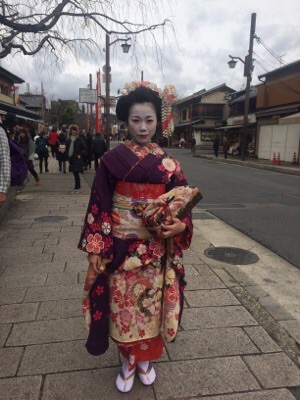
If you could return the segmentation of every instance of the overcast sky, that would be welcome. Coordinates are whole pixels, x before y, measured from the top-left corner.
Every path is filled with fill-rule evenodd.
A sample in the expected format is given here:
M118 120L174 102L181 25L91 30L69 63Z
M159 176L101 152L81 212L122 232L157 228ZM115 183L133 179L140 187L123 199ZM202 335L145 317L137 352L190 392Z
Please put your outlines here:
M119 43L110 46L112 74L111 93L116 94L118 89L123 87L125 83L141 79L141 69L144 74L144 79L155 83L161 87L165 84L175 84L180 97L188 95L204 88L209 89L224 83L236 90L244 88L243 66L240 61L232 71L228 67L229 54L243 59L248 52L250 31L251 14L256 12L256 34L273 52L282 57L283 62L289 63L300 59L300 0L176 0L163 10L160 19L167 18L172 20L174 32L169 28L163 39L159 33L154 33L159 41L162 57L156 58L154 54L157 48L144 49L142 42L136 46L134 55L131 48L129 54L123 54ZM86 87L89 82L89 73L93 73L93 86L95 82L96 70L105 65L105 53L99 53L97 60L92 62L82 60L77 62L69 56L66 60L61 54L64 63L60 70L49 65L45 68L37 57L16 57L3 60L1 65L29 83L31 93L40 93L42 80L47 99L78 99L79 87ZM255 41L254 46L255 69L253 75L253 84L259 83L257 76L281 66L280 62L273 57L263 46ZM25 84L21 86L20 92L24 93L26 89ZM105 43L103 35L103 48ZM102 92L105 90L103 83Z

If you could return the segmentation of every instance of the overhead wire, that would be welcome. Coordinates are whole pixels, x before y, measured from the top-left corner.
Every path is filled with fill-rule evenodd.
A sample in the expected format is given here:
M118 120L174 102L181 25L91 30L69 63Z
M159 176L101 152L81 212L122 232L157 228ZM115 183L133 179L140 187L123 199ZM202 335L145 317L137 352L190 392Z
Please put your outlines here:
M275 53L262 39L255 34L254 37L256 40L258 44L262 44L265 49L276 59L280 62L281 65L285 65L287 64L283 61L282 57Z

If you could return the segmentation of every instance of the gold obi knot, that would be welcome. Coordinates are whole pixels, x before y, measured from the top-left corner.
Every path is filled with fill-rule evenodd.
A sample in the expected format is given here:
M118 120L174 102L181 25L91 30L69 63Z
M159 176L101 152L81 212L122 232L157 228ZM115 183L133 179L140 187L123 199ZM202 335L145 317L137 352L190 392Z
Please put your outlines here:
M112 215L113 225L112 232L114 236L123 239L148 239L153 236L143 224L141 217L137 216L133 209L134 205L137 203L148 203L150 199L155 199L166 192L165 184L149 184L119 181L116 185L113 197Z

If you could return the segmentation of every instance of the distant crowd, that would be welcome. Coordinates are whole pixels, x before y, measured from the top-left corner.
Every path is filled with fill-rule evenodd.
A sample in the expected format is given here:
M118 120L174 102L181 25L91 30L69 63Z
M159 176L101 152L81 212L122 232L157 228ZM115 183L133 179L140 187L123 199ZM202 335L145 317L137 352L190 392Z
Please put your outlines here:
M48 161L49 157L55 158L57 162L58 171L62 173L69 171L73 173L74 177L74 186L72 193L80 193L80 174L92 167L92 162L96 171L101 156L107 151L106 142L99 133L92 134L84 129L80 130L77 125L72 125L58 129L54 126L50 129L43 129L38 132L32 127L28 127L19 125L9 128L5 124L5 113L0 113L0 204L6 200L6 196L9 186L21 186L27 177L28 171L33 177L37 186L41 184L41 174L49 172L48 165Z

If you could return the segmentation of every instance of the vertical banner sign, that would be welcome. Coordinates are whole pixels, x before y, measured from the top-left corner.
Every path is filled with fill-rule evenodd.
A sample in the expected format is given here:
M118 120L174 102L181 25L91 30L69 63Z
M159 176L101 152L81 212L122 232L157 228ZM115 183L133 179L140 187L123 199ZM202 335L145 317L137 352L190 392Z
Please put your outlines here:
M97 95L96 114L96 132L100 132L100 133L102 137L102 119L101 100L101 85L100 74L100 70L98 70L97 73L96 85Z

